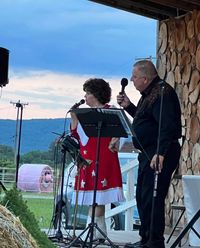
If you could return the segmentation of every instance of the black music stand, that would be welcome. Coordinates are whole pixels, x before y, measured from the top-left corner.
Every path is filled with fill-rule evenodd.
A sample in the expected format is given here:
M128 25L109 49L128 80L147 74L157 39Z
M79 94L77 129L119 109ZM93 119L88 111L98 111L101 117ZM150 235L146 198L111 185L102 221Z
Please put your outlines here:
M109 243L112 247L117 248L118 246L113 243L107 236L98 226L94 221L95 216L96 200L96 195L98 176L98 170L100 149L100 145L101 137L128 137L128 135L132 135L131 125L123 110L122 109L112 108L107 109L99 108L83 108L79 109L73 109L85 133L89 137L97 137L96 161L95 164L95 178L93 199L91 223L87 226L85 230L83 230L77 238L73 240L71 244L66 247L71 247L79 239L87 230L88 232L86 238L83 242L81 247L87 247L87 239L90 238L89 243L89 247L92 248L93 238L93 232L95 227Z
M173 243L170 248L173 248L177 247L177 246L180 242L182 239L190 229L196 234L199 239L200 239L200 235L196 230L194 227L194 225L196 222L200 217L200 209L199 209L192 218L189 222L181 232Z

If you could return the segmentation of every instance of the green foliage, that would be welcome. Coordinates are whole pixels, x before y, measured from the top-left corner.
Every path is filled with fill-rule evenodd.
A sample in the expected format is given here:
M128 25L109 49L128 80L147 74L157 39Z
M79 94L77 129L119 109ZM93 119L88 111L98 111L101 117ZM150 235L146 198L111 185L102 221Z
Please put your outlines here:
M1 157L0 162L0 167L13 168L15 168L15 164L14 161L9 160L5 159L2 159Z
M5 145L0 145L0 154L1 158L6 158L12 160L14 159L14 152L13 148Z
M23 199L21 193L15 188L14 188L10 190L5 192L5 195L2 201L2 205L6 205L7 207L14 215L19 217L21 222L28 231L37 242L40 248L56 248L48 238L45 233L41 232L41 231L33 213L30 211L26 203Z
M49 159L53 161L54 161L54 159L56 148L56 141L52 141L54 142L50 143L48 150Z
M48 151L32 151L20 156L20 164L28 163L33 164L46 164L52 167L54 166L54 160L57 164L62 162L63 153L61 151L61 147L59 146L55 146L55 141L53 141L49 146L49 147ZM12 148L8 146L2 145L0 145L0 167L15 168L14 156L14 152ZM70 163L71 162L71 158L67 152L66 157L66 163Z
M53 141L49 146L49 147L48 151L32 151L27 153L22 156L21 157L20 163L22 164L25 163L30 163L35 164L33 163L40 164L45 164L49 165L53 167L54 163L55 147L55 141Z
M52 219L53 211L54 201L53 197L48 199L49 198L42 198L41 193L38 194L40 194L40 198L35 197L35 199L30 192L29 195L31 197L26 198L26 201L27 205L32 212L34 213L35 217L38 221L39 227L44 229L44 228L48 229L50 225ZM50 195L47 192L45 196ZM34 195L36 195L35 193Z
M47 151L32 151L20 156L20 164L27 163L46 164L52 166L53 166L54 162L54 150L55 142L52 142L49 147L49 150ZM13 148L5 145L0 145L0 167L2 167L15 168L14 153L14 152Z
M22 164L24 163L41 164L53 165L53 161L50 159L49 152L34 151L30 151L32 152L27 153L22 156L21 157L20 163Z
M11 168L15 167L14 158L14 151L11 147L3 145L0 145L0 167L6 167Z

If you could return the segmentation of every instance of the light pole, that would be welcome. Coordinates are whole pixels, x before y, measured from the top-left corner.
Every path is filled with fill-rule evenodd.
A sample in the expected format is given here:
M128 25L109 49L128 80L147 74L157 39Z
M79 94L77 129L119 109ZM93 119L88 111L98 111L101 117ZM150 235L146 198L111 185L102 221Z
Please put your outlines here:
M17 107L17 114L16 125L16 129L15 146L15 155L16 167L16 171L15 182L17 188L18 178L19 165L20 159L20 155L21 137L22 123L23 111L23 107L26 105L28 105L28 103L20 103L20 99L18 102L9 102L13 104ZM20 114L20 118L19 120L19 116Z

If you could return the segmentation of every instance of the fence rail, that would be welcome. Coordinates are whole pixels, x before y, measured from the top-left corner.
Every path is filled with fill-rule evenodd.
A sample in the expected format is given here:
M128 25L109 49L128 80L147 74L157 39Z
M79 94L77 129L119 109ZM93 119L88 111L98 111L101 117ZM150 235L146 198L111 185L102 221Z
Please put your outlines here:
M123 166L121 170L122 174L126 174L126 181L124 185L122 185L126 187L125 193L126 197L126 201L122 203L118 206L112 209L111 210L111 205L106 206L106 211L105 215L107 220L107 226L110 227L111 217L115 215L120 213L125 212L125 229L126 231L133 230L134 218L133 211L134 213L134 207L136 206L135 191L135 186L136 182L134 182L134 176L135 170L138 166L138 161L130 161L132 162L128 163L124 166Z
M3 185L11 185L15 183L15 176L16 170L15 168L11 168L4 167L0 168L0 180Z

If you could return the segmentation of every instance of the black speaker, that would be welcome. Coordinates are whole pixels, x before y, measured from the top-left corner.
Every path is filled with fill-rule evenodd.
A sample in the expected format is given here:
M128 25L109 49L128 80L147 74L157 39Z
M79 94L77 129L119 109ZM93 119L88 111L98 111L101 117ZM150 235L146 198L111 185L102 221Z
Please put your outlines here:
M8 68L9 54L9 50L8 50L5 48L0 47L0 87L5 86L7 83L8 85Z

